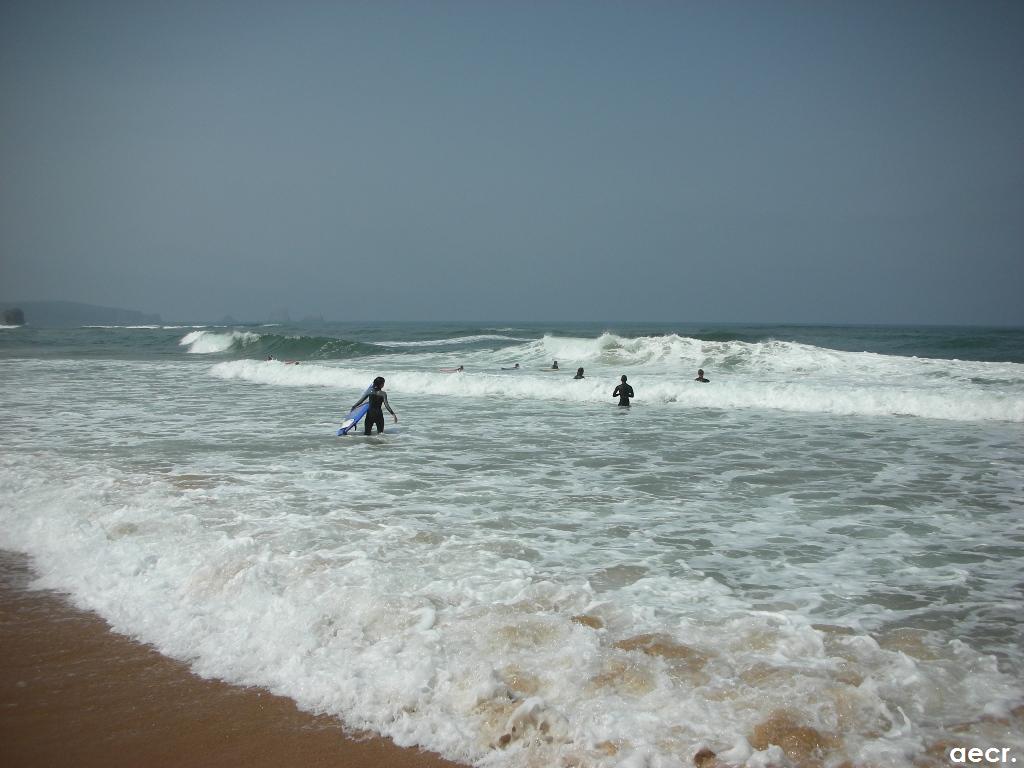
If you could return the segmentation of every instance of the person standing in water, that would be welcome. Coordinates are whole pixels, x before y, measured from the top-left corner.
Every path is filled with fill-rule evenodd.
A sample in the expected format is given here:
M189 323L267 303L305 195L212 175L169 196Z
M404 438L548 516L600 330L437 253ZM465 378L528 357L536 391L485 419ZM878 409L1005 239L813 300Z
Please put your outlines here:
M581 368L578 368L575 377L574 375L574 379L581 379L585 378L584 375L584 368L580 367Z
M354 410L365 401L369 400L369 408L364 418L364 435L370 435L373 425L377 426L378 435L384 432L384 422L383 409L386 408L397 425L398 417L389 405L387 396L383 389L385 382L384 377L376 377L372 386L349 411Z
M620 384L616 386L612 394L613 397L619 397L619 406L630 407L630 398L635 397L634 392L631 386L627 384L627 377L622 375Z
M704 369L699 369L697 373L697 378L696 376L695 381L709 384L710 380L704 377Z

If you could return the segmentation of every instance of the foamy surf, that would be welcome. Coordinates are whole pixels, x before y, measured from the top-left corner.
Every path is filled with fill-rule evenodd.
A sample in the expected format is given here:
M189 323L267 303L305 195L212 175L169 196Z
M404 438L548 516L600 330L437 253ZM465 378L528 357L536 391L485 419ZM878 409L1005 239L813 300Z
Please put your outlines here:
M375 342L382 347L403 348L449 346L475 344L482 342L522 342L527 341L531 339L494 334L479 334L475 335L447 338L403 341L389 340Z
M349 357L301 364L191 356L176 333L124 332L125 343L157 344L150 357L91 360L25 356L23 345L0 366L6 437L0 456L0 545L31 554L42 581L102 615L118 630L190 663L201 674L286 694L302 706L471 764L493 766L681 766L711 752L730 766L807 765L869 767L944 764L947 745L997 745L1022 755L1021 523L1023 456L1019 422L980 417L1019 399L1020 363L977 363L830 350L787 342L539 335L529 342L464 345L465 373L443 374L452 350L338 346ZM374 375L383 375L401 424L370 440L336 438L336 427ZM634 409L617 408L610 395L623 355L637 356L627 371L639 395ZM698 354L734 357L733 367L710 368L710 385L691 381ZM321 350L332 337L299 333L269 341ZM571 346L594 358L560 359L563 372L539 370ZM263 353L267 334L222 354ZM878 414L894 400L923 416ZM514 354L524 367L502 372ZM442 338L414 327L415 338Z
M223 333L204 330L197 330L187 334L179 341L179 345L188 347L188 352L194 354L213 354L225 352L234 347L254 343L260 339L260 334L249 332L232 331Z
M1024 422L1024 397L1014 393L980 387L967 382L947 365L948 384L941 386L913 380L899 387L892 382L892 371L881 384L874 373L814 380L804 376L794 382L740 374L720 378L705 387L686 379L645 371L629 378L638 394L634 404L679 408L752 409L874 417L903 416L960 421L993 421ZM611 389L618 378L614 371L593 369L584 380L573 380L570 375L533 371L467 371L456 375L399 368L388 374L390 390L416 394L460 398L496 398L508 400L539 400L583 404L609 403ZM277 386L318 386L354 390L364 386L381 372L382 367L268 364L264 361L239 360L220 363L211 368L211 376Z
M116 629L153 644L166 654L191 661L196 672L290 696L306 709L338 715L347 722L478 765L665 765L705 748L729 756L735 766L781 763L781 750L750 736L766 732L814 733L825 754L861 765L903 766L920 754L933 722L963 721L965 713L1005 720L1021 693L992 660L957 642L944 648L922 631L871 636L844 626L817 626L794 612L755 610L747 600L698 572L667 577L640 566L560 574L524 551L509 550L505 535L470 536L462 526L445 534L389 514L331 515L330 527L301 545L304 519L291 521L234 480L193 474L157 479L104 470L53 484L67 469L48 457L41 466L6 459L1 468L4 489L19 500L5 521L3 546L32 552L44 586L71 591L78 603L104 615ZM217 513L231 497L249 511L231 521Z

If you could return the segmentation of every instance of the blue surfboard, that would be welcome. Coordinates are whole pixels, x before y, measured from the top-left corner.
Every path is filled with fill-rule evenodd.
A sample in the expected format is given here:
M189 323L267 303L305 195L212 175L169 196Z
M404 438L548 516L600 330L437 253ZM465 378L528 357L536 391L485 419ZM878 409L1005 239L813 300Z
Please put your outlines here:
M348 416L337 431L337 436L342 436L347 435L349 431L356 427L358 423L365 415L369 408L369 403L367 402L350 412Z

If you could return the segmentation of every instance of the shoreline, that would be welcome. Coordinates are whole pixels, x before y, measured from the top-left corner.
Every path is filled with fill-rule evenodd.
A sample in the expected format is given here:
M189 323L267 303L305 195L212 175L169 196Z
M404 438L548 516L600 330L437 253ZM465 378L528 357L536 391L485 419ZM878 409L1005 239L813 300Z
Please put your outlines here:
M185 768L225 767L269 768L284 765L314 766L318 768L466 768L432 753L400 747L386 738L347 731L337 718L300 711L292 700L255 688L244 688L195 676L184 663L162 656L155 650L111 631L101 617L73 606L58 592L28 589L32 576L27 556L0 550L0 646L4 650L0 673L0 743L4 743L4 763L12 768L43 765L81 768L146 765Z

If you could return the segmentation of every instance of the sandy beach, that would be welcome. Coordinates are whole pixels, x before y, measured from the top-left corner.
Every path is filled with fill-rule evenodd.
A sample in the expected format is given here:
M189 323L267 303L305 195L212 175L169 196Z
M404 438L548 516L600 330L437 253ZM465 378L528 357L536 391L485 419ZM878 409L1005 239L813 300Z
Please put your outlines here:
M193 675L185 665L110 631L102 619L69 605L58 593L25 589L31 577L26 558L7 552L0 553L0 646L4 649L0 678L0 735L5 765L15 768L22 766L176 766L180 768L293 765L330 767L457 768L455 764L429 753L400 748L388 740L347 733L335 719L300 712L291 700L256 689L244 689Z

